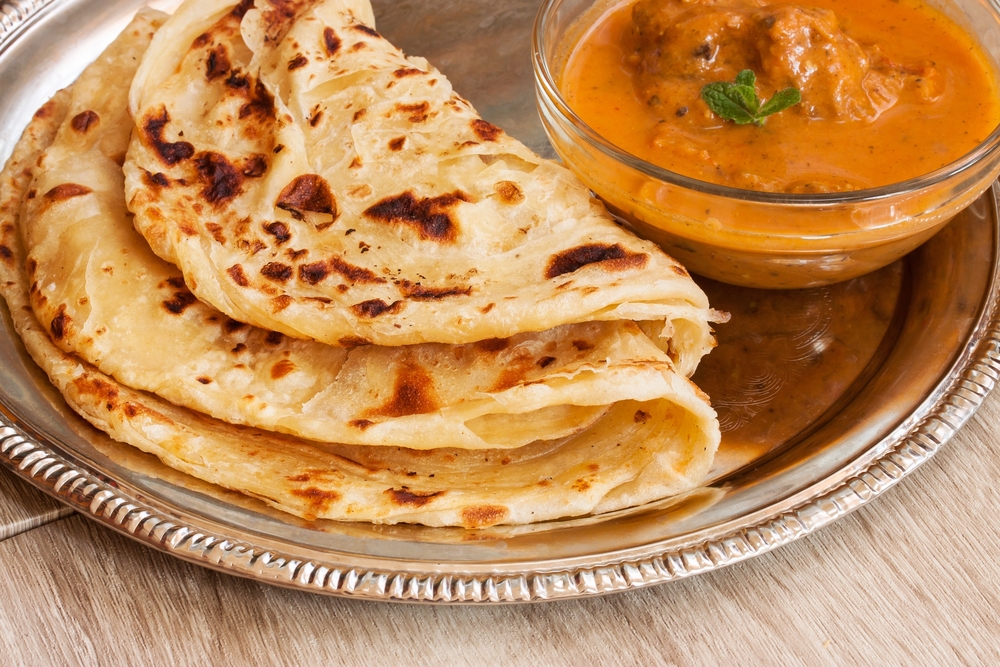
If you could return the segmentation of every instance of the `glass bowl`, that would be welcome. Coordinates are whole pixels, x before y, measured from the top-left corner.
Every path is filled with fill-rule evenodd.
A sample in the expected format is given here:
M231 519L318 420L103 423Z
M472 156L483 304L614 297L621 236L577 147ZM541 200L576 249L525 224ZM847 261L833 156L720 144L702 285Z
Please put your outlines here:
M587 28L615 3L607 0L544 0L535 21L532 46L537 100L542 123L557 154L610 209L642 236L653 240L693 272L728 283L759 288L803 288L833 283L866 274L901 258L929 238L986 190L1000 174L1000 128L995 129L986 140L959 160L920 177L887 186L843 193L791 194L752 191L708 183L663 169L623 151L598 134L574 113L560 91L560 77L569 54ZM977 38L992 63L995 77L1000 59L1000 11L988 0L929 1ZM759 228L760 220L768 220L766 232Z

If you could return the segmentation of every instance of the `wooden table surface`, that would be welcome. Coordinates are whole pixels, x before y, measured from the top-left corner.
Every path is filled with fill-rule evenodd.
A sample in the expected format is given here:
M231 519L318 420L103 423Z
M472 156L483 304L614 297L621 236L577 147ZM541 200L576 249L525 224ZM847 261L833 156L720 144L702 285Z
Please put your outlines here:
M897 486L862 509L819 532L754 560L671 584L597 599L499 607L438 607L344 600L277 588L192 566L129 540L61 506L2 468L0 475L0 664L174 665L365 664L450 665L710 665L714 664L893 665L994 664L1000 653L1000 497L994 487L1000 475L1000 394L995 394L941 453Z

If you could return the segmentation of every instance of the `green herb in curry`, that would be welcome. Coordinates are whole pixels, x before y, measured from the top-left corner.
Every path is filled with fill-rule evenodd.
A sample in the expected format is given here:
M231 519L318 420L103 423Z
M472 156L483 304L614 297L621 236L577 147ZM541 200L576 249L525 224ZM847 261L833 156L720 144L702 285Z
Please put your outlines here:
M752 70L742 70L736 77L735 83L717 82L705 85L701 91L701 97L716 115L741 125L752 123L759 126L763 125L767 116L781 111L802 101L800 90L790 87L777 92L768 100L762 104L757 95L755 87L756 77Z

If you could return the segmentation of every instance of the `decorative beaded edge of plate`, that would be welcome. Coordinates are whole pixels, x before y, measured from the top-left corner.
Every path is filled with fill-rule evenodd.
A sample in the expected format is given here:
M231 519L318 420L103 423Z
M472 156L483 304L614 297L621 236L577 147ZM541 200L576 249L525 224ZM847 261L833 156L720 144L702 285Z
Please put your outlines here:
M2 45L11 34L36 13L55 0L0 0L0 45Z
M835 489L752 527L742 528L722 538L646 558L572 570L495 575L384 572L332 563L298 559L221 536L202 533L154 510L52 452L0 417L0 459L38 486L103 523L177 557L234 574L298 589L349 597L384 600L453 603L526 602L606 594L668 582L749 559L800 538L844 516L890 488L932 456L971 417L1000 378L1000 323L991 315L990 325L975 354L931 412L867 469L839 484Z

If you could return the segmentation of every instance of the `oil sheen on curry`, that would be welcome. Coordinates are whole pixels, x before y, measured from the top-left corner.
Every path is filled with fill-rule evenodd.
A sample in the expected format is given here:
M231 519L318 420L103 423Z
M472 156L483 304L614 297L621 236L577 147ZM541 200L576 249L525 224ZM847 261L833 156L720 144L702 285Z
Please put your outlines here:
M840 192L888 185L925 174L960 158L983 141L1000 123L1000 101L993 71L979 45L943 13L917 0L774 0L639 0L613 6L583 37L570 57L561 83L572 110L601 135L624 150L666 169L705 181L751 190L799 193ZM761 100L788 86L801 91L802 103L768 117L763 125L737 125L714 114L700 96L701 87L713 82L731 82L744 68L754 71Z

